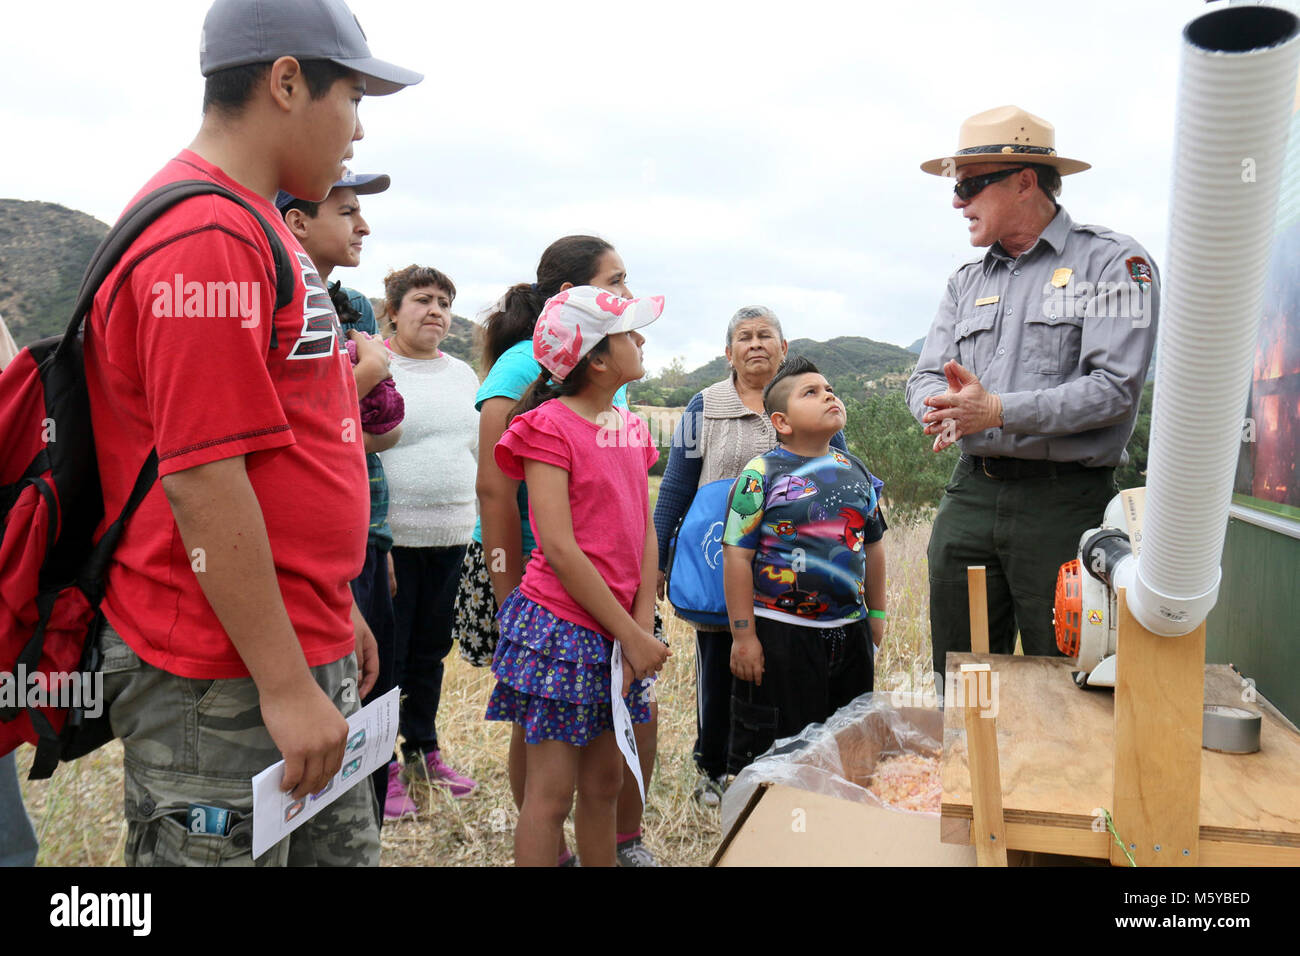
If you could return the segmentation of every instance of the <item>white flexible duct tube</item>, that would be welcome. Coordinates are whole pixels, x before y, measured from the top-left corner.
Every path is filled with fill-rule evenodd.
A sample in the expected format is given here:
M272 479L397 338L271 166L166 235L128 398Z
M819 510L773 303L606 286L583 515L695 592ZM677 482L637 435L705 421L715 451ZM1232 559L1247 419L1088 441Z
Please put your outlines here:
M1148 630L1167 635L1187 634L1203 621L1217 599L1221 558L1270 255L1289 122L1300 62L1300 21L1288 11L1262 6L1239 6L1201 16L1186 26L1177 116L1169 246L1165 270L1141 557L1115 569L1116 583L1128 587L1128 607Z

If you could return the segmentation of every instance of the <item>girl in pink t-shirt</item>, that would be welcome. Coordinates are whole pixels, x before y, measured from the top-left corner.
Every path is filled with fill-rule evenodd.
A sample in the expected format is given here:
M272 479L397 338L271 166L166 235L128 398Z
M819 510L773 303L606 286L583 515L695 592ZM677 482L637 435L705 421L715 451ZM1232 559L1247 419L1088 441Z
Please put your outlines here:
M625 299L586 285L561 292L548 300L534 332L534 354L544 371L524 398L493 454L504 474L529 484L529 517L538 546L518 589L507 598L498 615L501 633L492 668L498 680L488 704L487 719L509 720L521 726L527 746L525 791L516 833L516 864L554 866L562 828L577 789L576 836L584 865L614 865L615 823L624 762L613 733L610 667L614 640L622 647L625 699L633 719L649 719L642 684L660 669L670 652L652 636L658 551L649 514L646 472L659 456L643 421L611 404L617 388L643 376L640 328L661 315L663 298Z

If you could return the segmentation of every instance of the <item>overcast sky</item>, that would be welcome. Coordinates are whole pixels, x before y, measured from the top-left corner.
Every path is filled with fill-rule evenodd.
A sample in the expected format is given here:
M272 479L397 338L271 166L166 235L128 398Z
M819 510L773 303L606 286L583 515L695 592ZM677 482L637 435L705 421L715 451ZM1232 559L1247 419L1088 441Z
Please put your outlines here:
M1165 248L1173 119L1182 25L1210 7L1198 0L986 0L982 3L676 2L429 3L404 0L352 0L375 55L427 74L422 85L361 104L366 137L356 145L355 171L391 173L393 189L362 201L372 231L360 269L335 272L347 284L379 296L385 271L416 262L446 271L460 288L455 311L471 317L515 281L531 281L542 248L561 235L583 231L608 238L624 257L634 293L666 295L669 309L647 333L647 367L655 370L680 354L691 368L720 353L727 319L738 306L760 302L778 311L789 338L859 335L904 346L926 333L950 271L973 256L947 180L922 174L917 164L955 149L958 127L969 114L1013 102L1055 124L1059 154L1092 162L1094 169L1066 178L1062 202L1074 218L1133 234L1162 263ZM200 117L199 32L209 0L133 0L129 4L25 2L6 4L0 56L7 94L0 103L0 125L6 132L0 196L61 203L111 223L145 180L194 136Z

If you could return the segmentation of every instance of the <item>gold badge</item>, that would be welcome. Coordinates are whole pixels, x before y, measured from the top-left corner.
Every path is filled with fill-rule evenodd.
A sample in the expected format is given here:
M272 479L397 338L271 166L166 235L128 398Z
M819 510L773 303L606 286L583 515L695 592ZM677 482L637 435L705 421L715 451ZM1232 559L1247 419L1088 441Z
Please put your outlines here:
M974 303L976 307L998 303L1000 299L1000 295L986 297L977 299Z
M1072 274L1072 269L1068 268L1060 268L1054 271L1051 280L1052 287L1062 288L1067 285Z

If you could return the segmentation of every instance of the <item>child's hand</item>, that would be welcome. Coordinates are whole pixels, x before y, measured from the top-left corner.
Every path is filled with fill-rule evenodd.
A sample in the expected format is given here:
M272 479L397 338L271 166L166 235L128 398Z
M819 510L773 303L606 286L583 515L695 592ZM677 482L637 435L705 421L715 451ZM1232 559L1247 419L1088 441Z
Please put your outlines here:
M744 638L733 638L730 660L731 673L739 679L760 686L764 668L764 657L761 642L755 637L751 636Z
M389 366L389 352L382 339L378 337L372 337L351 329L348 334L350 340L356 343L357 353L357 366L367 363L376 369L381 368L387 373Z
M869 632L872 642L877 649L881 647L885 632L886 619L872 617L868 619L868 626Z
M622 648L625 664L630 664L636 679L645 679L660 671L671 653L667 646L656 640L651 632L638 626L635 638L622 641Z
M634 672L625 654L622 659L622 674L623 678L622 691L623 695L627 696L635 679Z

